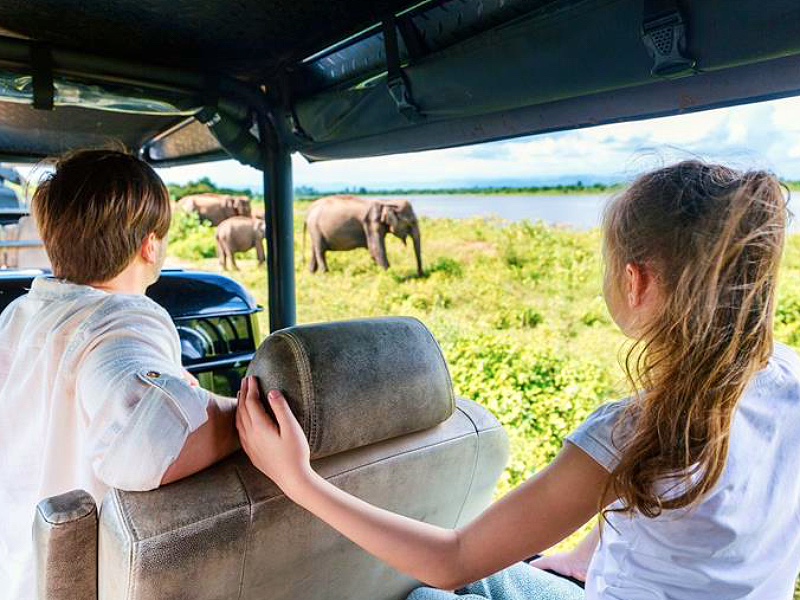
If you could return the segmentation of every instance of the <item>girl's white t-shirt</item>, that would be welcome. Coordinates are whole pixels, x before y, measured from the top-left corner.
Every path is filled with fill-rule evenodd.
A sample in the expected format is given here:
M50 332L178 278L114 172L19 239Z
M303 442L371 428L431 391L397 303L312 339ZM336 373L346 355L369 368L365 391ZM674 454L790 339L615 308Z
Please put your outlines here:
M739 402L732 429L729 456L724 473L713 492L695 507L665 512L657 518L608 512L609 523L604 525L602 539L589 568L586 590L586 600L791 600L800 565L800 360L792 349L778 343L766 369L759 372ZM567 439L611 472L618 462L620 454L614 426L626 405L626 401L603 405Z

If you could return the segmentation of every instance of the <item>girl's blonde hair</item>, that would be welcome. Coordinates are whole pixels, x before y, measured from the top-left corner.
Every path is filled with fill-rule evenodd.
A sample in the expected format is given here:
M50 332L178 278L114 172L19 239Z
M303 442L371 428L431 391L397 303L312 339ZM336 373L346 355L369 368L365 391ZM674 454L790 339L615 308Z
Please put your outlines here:
M622 436L622 460L610 476L607 492L622 501L622 512L637 511L649 517L694 504L715 486L724 470L728 454L732 422L737 403L754 375L765 367L773 350L773 320L778 267L784 244L788 212L780 183L772 174L761 171L741 173L727 167L688 160L642 176L608 206L604 218L606 266L610 282L621 282L626 263L638 264L651 272L663 293L664 307L645 327L625 357L625 369L635 393L622 422L629 424Z

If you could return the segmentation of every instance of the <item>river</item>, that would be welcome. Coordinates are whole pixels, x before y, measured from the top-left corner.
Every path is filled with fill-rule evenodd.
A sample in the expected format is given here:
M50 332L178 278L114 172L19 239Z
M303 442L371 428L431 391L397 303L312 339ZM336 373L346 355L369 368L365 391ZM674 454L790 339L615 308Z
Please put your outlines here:
M590 229L600 225L603 208L610 194L589 195L585 194L539 195L425 194L411 194L400 196L387 196L391 198L404 198L411 201L417 216L459 219L478 217L497 217L508 221L539 220L555 225L564 225L580 230ZM788 206L797 217L790 223L790 231L794 233L800 232L800 206L795 198ZM795 191L794 196L800 195ZM379 196L368 196L374 198Z

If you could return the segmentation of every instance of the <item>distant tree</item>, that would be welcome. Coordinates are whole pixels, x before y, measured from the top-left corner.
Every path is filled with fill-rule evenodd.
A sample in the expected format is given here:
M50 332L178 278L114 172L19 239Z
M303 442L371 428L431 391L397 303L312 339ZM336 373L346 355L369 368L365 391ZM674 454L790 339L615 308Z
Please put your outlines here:
M184 185L170 184L167 187L171 197L176 201L185 196L190 195L208 193L217 193L233 195L243 195L249 197L253 196L252 191L248 189L223 188L216 185L206 176L195 181L191 181Z
M297 186L294 190L295 196L301 196L306 197L319 195L319 193L314 187L310 186L302 185L304 186Z

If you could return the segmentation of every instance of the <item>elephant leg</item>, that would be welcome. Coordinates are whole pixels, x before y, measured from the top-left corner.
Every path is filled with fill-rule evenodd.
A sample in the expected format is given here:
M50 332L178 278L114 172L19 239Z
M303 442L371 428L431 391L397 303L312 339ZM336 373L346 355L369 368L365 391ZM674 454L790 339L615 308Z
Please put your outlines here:
M229 253L231 265L233 270L238 271L240 270L238 266L235 261L235 253L232 249Z
M309 267L310 273L315 273L316 271L327 272L327 266L325 258L325 253L327 249L326 243L320 232L314 230L311 226L309 230L311 241L311 257Z
M375 254L374 258L376 263L386 271L389 267L385 245L385 235L377 234L375 240Z
M258 263L259 265L263 265L265 261L265 257L264 242L263 238L257 237L255 241L255 246Z
M368 224L365 228L365 233L368 251L373 260L376 264L384 269L388 269L389 265L386 253L385 242L386 228L375 222Z
M226 254L225 250L224 245L219 238L216 239L217 247L217 253L220 266L223 271L227 270L226 267Z
M325 255L327 249L321 246L316 249L316 260L318 268L321 272L328 272L328 268Z
M309 262L309 270L312 274L316 272L318 267L315 252L312 251L311 254Z

